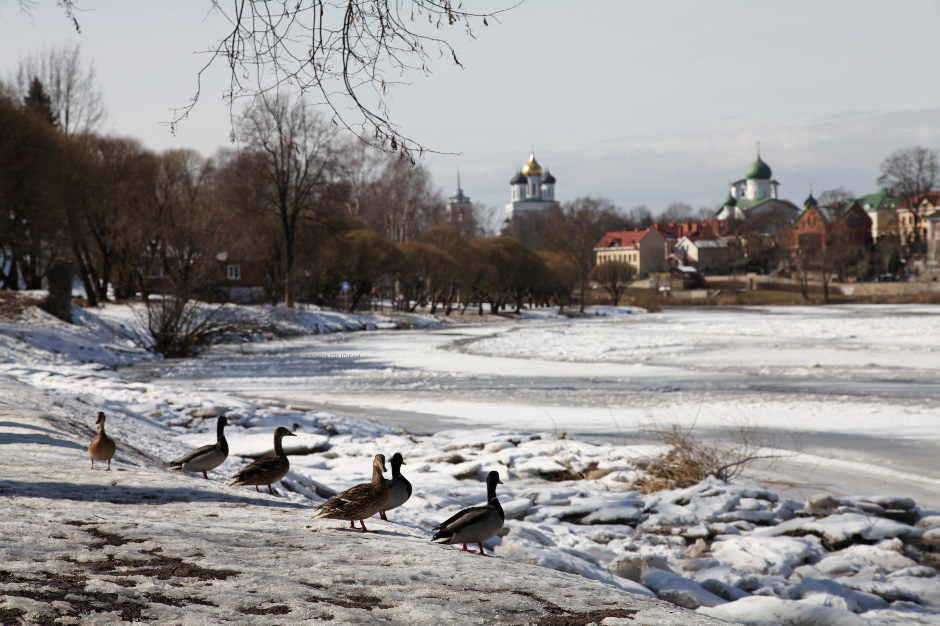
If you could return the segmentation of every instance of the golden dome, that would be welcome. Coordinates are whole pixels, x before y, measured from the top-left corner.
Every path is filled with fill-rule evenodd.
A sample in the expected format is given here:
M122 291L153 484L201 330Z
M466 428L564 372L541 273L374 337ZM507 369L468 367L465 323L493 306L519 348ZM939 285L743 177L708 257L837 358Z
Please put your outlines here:
M522 173L527 176L540 176L544 173L542 169L535 159L533 151L528 162L522 169Z

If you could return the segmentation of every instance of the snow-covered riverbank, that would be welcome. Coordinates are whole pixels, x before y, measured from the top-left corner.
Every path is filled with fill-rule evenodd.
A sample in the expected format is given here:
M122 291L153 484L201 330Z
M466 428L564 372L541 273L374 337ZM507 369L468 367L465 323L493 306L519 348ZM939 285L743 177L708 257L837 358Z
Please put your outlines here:
M119 316L84 313L72 328L37 314L30 322L0 323L0 373L12 378L1 394L4 412L23 404L91 425L96 410L109 412L109 433L141 449L143 456L119 455L115 465L125 472L160 472L146 457L168 460L210 439L214 415L225 414L233 424L228 433L234 455L210 477L221 482L251 457L268 450L273 429L281 424L294 430L292 468L277 500L286 517L323 501L315 492L341 489L367 479L372 454L402 452L407 462L403 470L415 486L415 497L390 515L393 524L375 523L424 544L430 528L456 509L483 500L481 477L492 468L505 476L499 494L510 519L502 535L487 544L499 557L485 563L518 562L547 567L528 571L530 577L558 569L606 584L611 593L642 592L727 619L748 623L837 624L940 623L940 585L935 572L933 528L940 518L901 495L872 495L814 502L813 510L752 483L730 485L711 480L688 489L641 495L635 491L636 460L656 452L649 444L594 445L547 432L536 433L495 426L418 436L383 425L265 398L258 388L279 376L300 386L319 376L351 384L356 376L400 386L401 395L421 387L409 371L399 368L375 371L382 364L360 357L342 359L343 368L322 354L351 353L350 344L325 337L313 348L292 349L290 342L219 349L197 359L165 364L150 376L113 368L149 358L108 329ZM47 479L28 486L32 498L56 482L60 501L69 484L80 484L89 473L69 460ZM2 439L4 452L19 443L48 445L84 461L82 446L18 439L26 433L12 428ZM258 495L213 484L214 498L239 509L240 500ZM305 530L349 536L340 524L302 517ZM438 573L456 556L451 549L427 545L432 551ZM204 481L174 475L160 480L198 490L210 489ZM546 623L535 613L502 623ZM413 360L427 345L412 339ZM435 385L445 380L430 369ZM506 372L507 376L532 375L528 372ZM267 521L279 516L266 508Z

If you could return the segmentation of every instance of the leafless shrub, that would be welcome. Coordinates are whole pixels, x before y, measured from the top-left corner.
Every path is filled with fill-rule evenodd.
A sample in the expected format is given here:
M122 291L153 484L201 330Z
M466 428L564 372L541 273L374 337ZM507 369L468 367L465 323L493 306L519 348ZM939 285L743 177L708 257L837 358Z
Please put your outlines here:
M193 300L171 297L148 299L143 312L137 312L138 320L144 331L136 336L134 340L139 346L162 355L167 358L180 358L193 356L210 344L226 336L248 336L257 330L251 323L237 318L232 307L201 305Z
M643 493L693 486L710 476L725 481L731 481L740 476L747 466L756 461L770 461L773 465L785 456L773 443L773 437L762 432L748 422L744 421L723 429L707 439L695 430L695 423L687 427L675 422L651 424L643 430L666 447L666 452L660 456L636 464L646 474L637 484Z

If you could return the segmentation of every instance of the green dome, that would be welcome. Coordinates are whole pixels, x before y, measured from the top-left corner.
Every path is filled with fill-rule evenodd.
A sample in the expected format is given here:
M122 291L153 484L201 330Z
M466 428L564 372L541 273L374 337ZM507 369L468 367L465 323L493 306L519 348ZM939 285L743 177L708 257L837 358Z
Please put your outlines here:
M759 153L756 159L747 169L745 173L746 178L749 179L770 180L772 176L771 167L761 160Z
M736 200L732 195L730 191L729 191L723 203L723 206L736 206L737 204Z
M804 207L808 208L811 207L818 207L818 203L811 192L804 202Z

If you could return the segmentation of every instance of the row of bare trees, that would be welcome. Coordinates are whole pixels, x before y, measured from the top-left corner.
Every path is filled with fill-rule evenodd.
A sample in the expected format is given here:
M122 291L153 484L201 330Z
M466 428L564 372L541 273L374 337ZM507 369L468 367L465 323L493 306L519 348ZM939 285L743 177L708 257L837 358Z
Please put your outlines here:
M431 226L445 221L444 201L424 169L396 156L362 148L360 143L340 135L306 103L278 97L258 100L240 116L236 129L240 146L207 158L186 149L156 154L130 138L97 135L78 124L71 132L62 120L66 114L74 126L77 113L62 113L36 74L30 76L24 93L12 84L0 87L0 207L0 289L39 288L49 268L60 261L69 262L84 285L90 304L151 292L156 284L174 293L208 293L218 278L218 259L229 256L263 269L263 285L269 301L292 303L297 291L316 292L325 260L325 243L340 233L366 228L394 242L409 241ZM480 234L473 216L461 223L462 237Z

